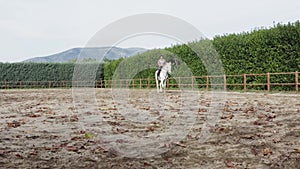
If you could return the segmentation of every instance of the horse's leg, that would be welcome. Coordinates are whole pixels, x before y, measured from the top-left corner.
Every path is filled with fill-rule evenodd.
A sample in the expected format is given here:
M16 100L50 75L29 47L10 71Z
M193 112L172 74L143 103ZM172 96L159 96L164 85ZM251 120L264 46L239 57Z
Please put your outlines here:
M159 87L157 73L159 71L156 71L155 73L156 85L158 94L159 92Z
M167 79L164 79L163 86L165 92L166 90L166 83Z
M161 76L160 78L160 82L159 87L160 87L159 91L162 92L163 82L163 80Z
M164 83L165 79L164 79L161 84L162 91L165 92Z
M165 88L167 88L167 77L165 80Z

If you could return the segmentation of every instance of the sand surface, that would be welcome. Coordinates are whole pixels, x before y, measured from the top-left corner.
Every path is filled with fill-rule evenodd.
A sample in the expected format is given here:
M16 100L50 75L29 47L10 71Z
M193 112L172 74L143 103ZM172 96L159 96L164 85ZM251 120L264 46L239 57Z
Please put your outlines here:
M44 89L42 90L0 90L0 168L140 168L221 168L247 168L251 169L268 168L300 168L300 95L288 94L239 93L233 92L226 93L179 91L170 91L158 94L153 90L121 90L97 89L87 93L84 89L77 90L67 89Z

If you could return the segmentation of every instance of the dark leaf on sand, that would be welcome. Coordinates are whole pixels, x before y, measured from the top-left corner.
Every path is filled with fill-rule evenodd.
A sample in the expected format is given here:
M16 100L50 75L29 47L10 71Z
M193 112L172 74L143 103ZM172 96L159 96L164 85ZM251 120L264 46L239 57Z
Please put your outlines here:
M13 120L15 121L9 122L7 123L8 127L12 127L15 128L20 126L22 124L20 122Z

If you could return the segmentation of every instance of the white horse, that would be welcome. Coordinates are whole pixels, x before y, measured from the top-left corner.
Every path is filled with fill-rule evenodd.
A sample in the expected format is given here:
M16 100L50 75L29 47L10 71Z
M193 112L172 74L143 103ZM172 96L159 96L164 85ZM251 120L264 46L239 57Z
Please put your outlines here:
M158 93L164 91L162 90L166 88L166 81L168 77L168 73L171 74L171 62L169 62L165 64L162 68L159 77L158 74L158 69L155 73L155 77L156 81L157 91ZM160 80L160 84L159 82Z

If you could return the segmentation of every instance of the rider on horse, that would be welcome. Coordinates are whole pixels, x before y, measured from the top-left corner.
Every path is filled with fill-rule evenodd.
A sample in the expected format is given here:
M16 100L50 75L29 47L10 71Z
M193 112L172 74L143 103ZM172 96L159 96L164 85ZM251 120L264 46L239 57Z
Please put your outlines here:
M166 63L166 60L162 57L164 56L160 55L160 58L157 63L159 68L158 69L158 75L157 73L158 77L160 73L162 68Z

